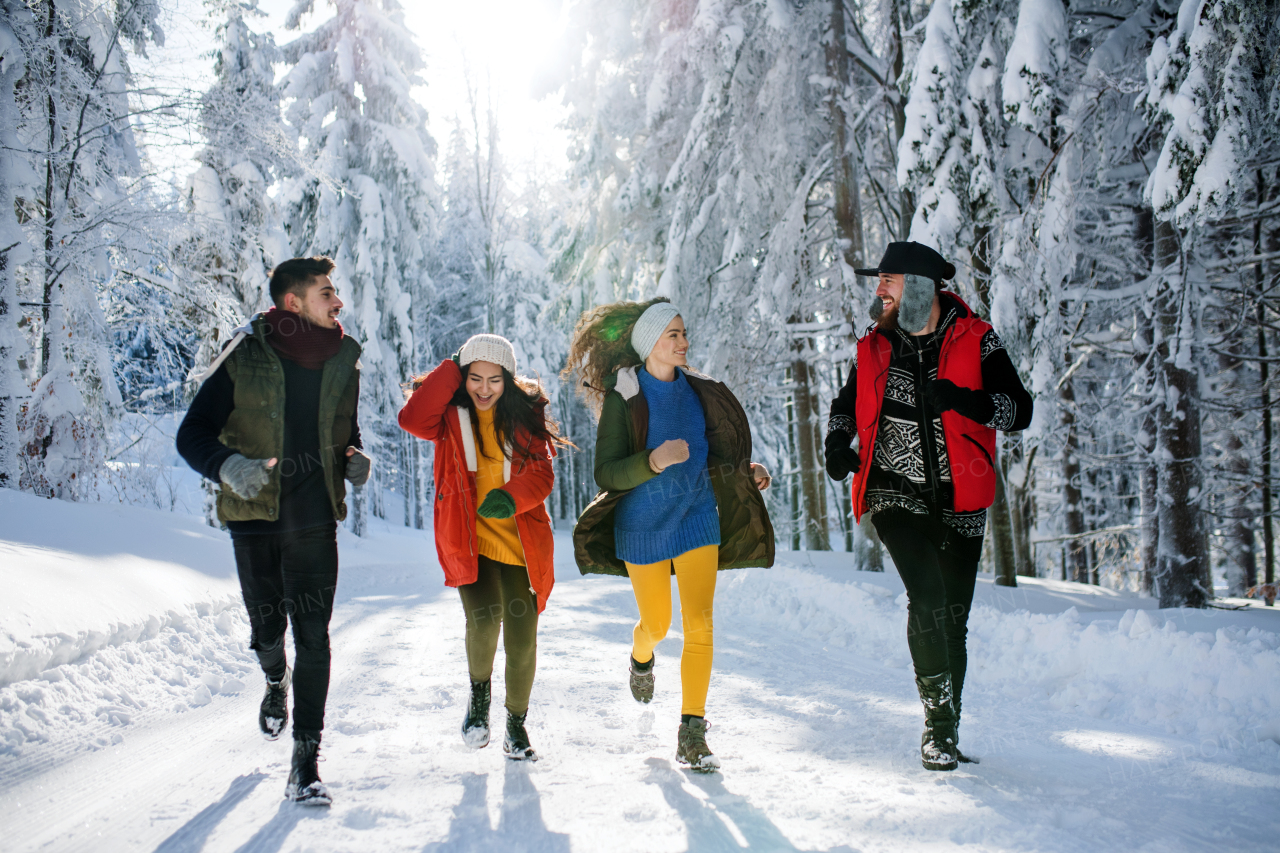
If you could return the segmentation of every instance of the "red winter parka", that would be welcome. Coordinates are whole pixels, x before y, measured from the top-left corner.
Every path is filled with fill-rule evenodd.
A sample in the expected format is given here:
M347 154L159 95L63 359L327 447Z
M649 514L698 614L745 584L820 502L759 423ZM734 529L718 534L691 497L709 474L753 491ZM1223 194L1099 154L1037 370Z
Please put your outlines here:
M945 411L940 415L954 489L954 509L958 512L971 512L989 507L994 501L996 483L993 462L996 446L996 429L975 422L954 411ZM855 516L858 520L866 510L866 492L893 348L885 334L874 329L858 341L856 418L861 466L852 483L852 500ZM950 380L960 387L983 390L981 341L992 325L976 317L957 295L943 291L963 307L963 316L958 317L947 330L941 345L937 378Z
M477 581L478 571L476 448L468 409L449 404L464 379L457 363L447 359L428 375L399 413L398 424L409 433L435 444L434 477L434 528L438 556L448 586L455 587ZM503 489L511 495L516 505L515 519L539 613L544 610L554 584L552 527L544 502L553 488L553 471L551 460L555 450L522 429L514 437L514 446L522 451L513 461L510 444L506 449Z

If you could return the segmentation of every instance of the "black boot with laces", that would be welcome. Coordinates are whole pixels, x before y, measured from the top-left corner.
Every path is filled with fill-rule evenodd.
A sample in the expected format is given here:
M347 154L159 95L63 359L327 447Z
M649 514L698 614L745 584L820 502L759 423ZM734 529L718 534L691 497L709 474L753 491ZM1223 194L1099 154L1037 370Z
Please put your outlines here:
M470 749L479 749L487 746L490 740L490 724L491 680L480 682L472 682L469 706L462 725L462 734L464 742Z
M319 740L313 737L304 735L300 737L295 737L291 769L285 793L286 798L303 805L315 805L326 806L331 805L332 799L326 787L320 779L317 768Z
M525 726L527 712L518 715L508 711L506 726L506 733L503 744L503 749L509 759L534 761L538 760L538 756L530 744L528 735Z
M957 769L958 757L955 710L953 705L951 673L945 672L935 676L917 676L916 682L925 713L925 725L921 743L921 755L922 765L926 770L945 771Z
M268 678L266 690L260 706L259 722L261 731L265 739L275 742L284 730L288 719L287 702L292 673L291 668L287 667L280 681L273 681Z

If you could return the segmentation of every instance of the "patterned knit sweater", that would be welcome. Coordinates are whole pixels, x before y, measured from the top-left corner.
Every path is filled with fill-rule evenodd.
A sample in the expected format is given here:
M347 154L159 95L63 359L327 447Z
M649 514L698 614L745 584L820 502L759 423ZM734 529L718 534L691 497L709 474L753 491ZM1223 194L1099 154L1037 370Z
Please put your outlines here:
M672 439L684 439L689 445L690 457L685 462L668 466L663 472L625 495L619 503L615 517L616 556L625 562L641 565L668 560L699 547L720 543L719 516L707 469L708 446L704 413L699 399L680 369L672 382L659 381L642 368L636 373L649 410L649 420L646 447L651 450Z

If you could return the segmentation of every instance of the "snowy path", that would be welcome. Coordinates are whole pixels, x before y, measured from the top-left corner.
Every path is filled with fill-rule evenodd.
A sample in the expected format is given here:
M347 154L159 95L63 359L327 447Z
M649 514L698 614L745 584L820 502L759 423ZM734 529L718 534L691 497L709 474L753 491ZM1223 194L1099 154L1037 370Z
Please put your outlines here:
M1101 631L1068 618L1005 615L1000 610L1052 601L1052 589L1034 587L1002 606L985 580L978 596L994 605L975 614L975 654L1001 660L995 645L1023 630L1064 650L1057 681L1081 681L1081 696L1014 685L1000 673L977 671L967 698L964 741L984 763L952 774L928 774L918 767L919 707L906 668L895 576L849 573L832 554L826 569L721 574L716 670L709 703L710 743L724 762L724 774L700 778L674 762L678 631L659 647L658 696L648 710L634 704L625 686L625 664L635 603L622 579L583 578L563 564L568 541L559 539L563 572L540 630L540 665L529 729L543 760L531 766L506 762L497 743L475 754L462 747L457 731L465 695L461 608L430 560L408 561L404 552L430 547L429 540L395 536L394 563L355 553L343 571L333 632L335 657L322 772L336 799L330 810L307 810L282 803L289 744L263 742L256 732L257 683L178 714L152 709L113 729L118 743L87 751L82 744L106 724L91 723L74 739L55 737L0 757L0 806L5 850L270 851L284 850L532 850L536 851L883 850L944 849L964 845L980 850L1260 850L1280 847L1280 750L1264 727L1207 740L1184 720L1135 722L1122 687L1099 699L1104 681L1070 654L1094 633L1135 653L1193 635L1129 630L1142 641L1117 638L1114 623L1122 617L1102 601L1093 617L1111 619ZM209 633L204 641L225 643L227 660L244 660L240 621L229 634ZM1075 596L1087 624L1089 597Z

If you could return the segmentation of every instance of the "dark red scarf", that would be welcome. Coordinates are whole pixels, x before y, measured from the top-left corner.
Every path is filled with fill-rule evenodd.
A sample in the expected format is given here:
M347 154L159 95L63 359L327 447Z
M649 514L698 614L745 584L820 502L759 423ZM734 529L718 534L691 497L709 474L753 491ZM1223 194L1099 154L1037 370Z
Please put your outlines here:
M288 359L307 369L321 369L327 361L339 352L344 334L340 323L333 329L321 327L307 320L299 314L277 307L273 307L263 316L268 324L267 340L281 357Z

